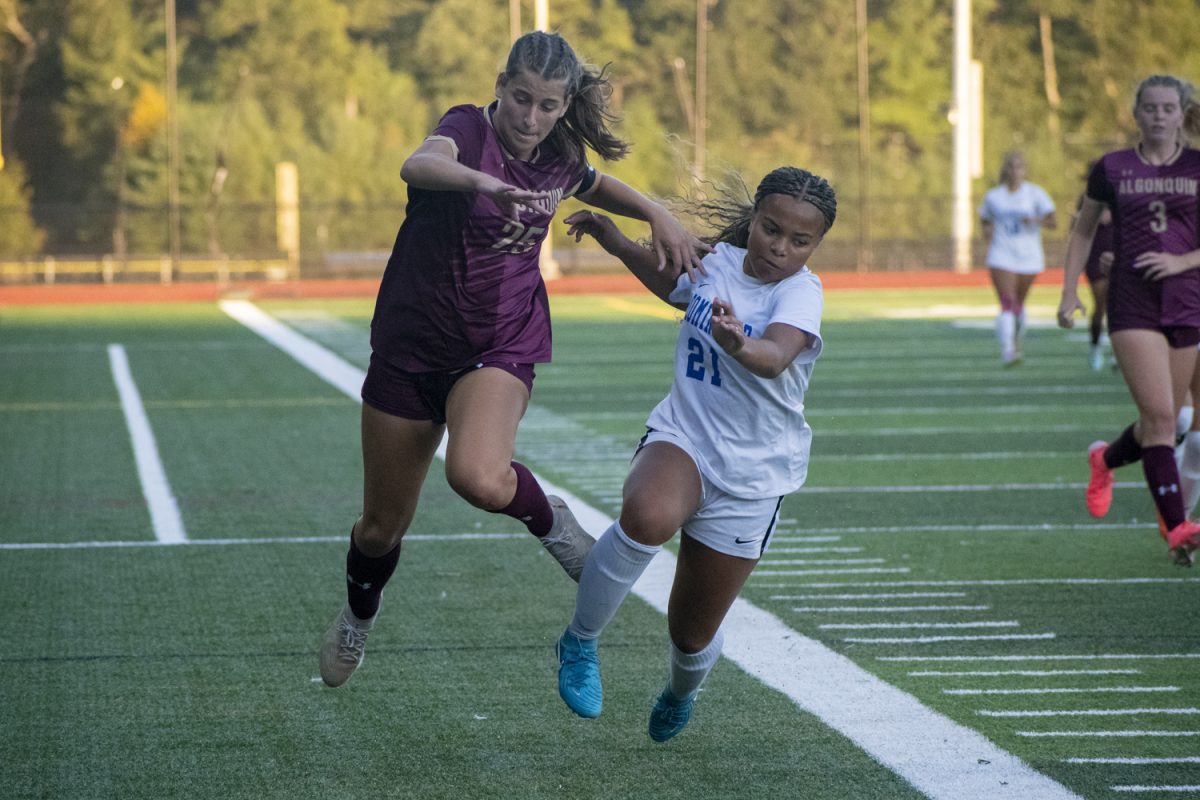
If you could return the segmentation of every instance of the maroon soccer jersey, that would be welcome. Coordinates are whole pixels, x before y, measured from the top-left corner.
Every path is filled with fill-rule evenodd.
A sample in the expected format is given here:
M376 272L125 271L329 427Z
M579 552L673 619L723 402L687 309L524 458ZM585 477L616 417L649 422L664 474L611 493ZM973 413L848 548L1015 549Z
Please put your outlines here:
M1192 270L1157 281L1148 280L1132 265L1138 255L1145 252L1188 253L1200 246L1200 151L1185 148L1171 163L1156 165L1148 164L1135 149L1111 152L1097 162L1089 177L1087 193L1089 197L1107 204L1113 212L1114 253L1109 296L1110 331L1131 328L1158 328L1168 326L1200 327L1200 271Z
M469 192L433 191L410 186L406 218L401 226L378 293L371 333L372 350L400 370L415 372L455 370L487 360L520 363L547 363L551 356L551 331L546 289L539 272L539 250L560 200L577 192L588 173L587 163L553 150L546 140L528 163L511 157L503 148L490 122L490 108L462 105L448 110L431 136L448 139L458 148L458 162L520 188L552 192L552 199L536 208L526 207L515 222L487 196Z

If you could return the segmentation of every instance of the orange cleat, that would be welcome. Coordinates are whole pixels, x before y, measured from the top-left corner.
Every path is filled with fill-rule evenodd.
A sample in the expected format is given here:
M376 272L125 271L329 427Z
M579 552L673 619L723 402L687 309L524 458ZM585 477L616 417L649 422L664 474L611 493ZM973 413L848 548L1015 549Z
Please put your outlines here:
M1189 567L1194 563L1196 549L1200 547L1200 524L1186 520L1167 533L1167 541L1171 560L1177 565Z
M1111 505L1112 497L1113 479L1112 470L1107 467L1103 457L1108 445L1103 441L1096 441L1088 448L1088 461L1090 469L1090 477L1086 492L1086 503L1089 513L1094 517L1104 517L1108 512Z

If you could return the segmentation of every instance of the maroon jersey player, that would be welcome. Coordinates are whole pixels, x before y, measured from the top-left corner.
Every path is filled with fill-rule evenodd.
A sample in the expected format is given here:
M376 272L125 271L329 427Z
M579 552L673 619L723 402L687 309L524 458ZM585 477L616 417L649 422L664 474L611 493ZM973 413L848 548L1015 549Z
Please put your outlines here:
M448 110L434 131L407 159L400 174L409 186L409 205L381 283L372 325L372 357L362 392L363 512L353 526L346 563L347 600L319 648L322 679L330 686L341 685L358 668L380 604L381 592L398 563L401 541L413 518L421 488L443 434L447 434L446 475L450 486L473 506L521 520L576 581L592 541L560 499L546 496L529 469L513 459L517 426L529 402L536 364L551 360L551 332L546 289L538 269L539 248L560 202L570 196L609 212L649 222L659 268L694 272L706 247L684 229L665 208L612 177L599 174L587 161L588 149L607 160L623 157L629 146L611 132L610 85L603 71L582 63L561 35L533 32L518 38L495 85L496 100L486 107L457 106Z
M1200 539L1200 526L1187 520L1174 453L1176 416L1191 379L1200 341L1200 229L1200 151L1187 147L1184 130L1200 134L1200 109L1194 104L1192 85L1172 76L1154 75L1141 82L1136 95L1134 115L1142 137L1137 147L1106 154L1093 166L1077 223L1069 239L1058 324L1071 328L1075 312L1083 309L1075 291L1103 208L1108 206L1113 216L1114 254L1108 296L1109 331L1113 352L1139 412L1139 419L1111 443L1095 442L1089 449L1090 479L1086 499L1090 513L1102 517L1111 505L1112 469L1140 460L1173 561L1190 566Z

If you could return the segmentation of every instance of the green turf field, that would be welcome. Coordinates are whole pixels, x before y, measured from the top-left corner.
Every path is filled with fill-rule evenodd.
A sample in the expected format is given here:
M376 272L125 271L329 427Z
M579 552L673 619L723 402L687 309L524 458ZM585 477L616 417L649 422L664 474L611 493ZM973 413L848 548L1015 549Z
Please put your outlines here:
M215 305L0 308L0 796L15 798L811 798L815 799L1200 797L1200 575L1169 565L1138 467L1121 471L1110 517L1094 521L1083 508L1084 448L1129 423L1133 409L1118 374L1089 370L1084 335L1048 327L1056 292L1036 290L1024 364L1003 370L992 334L990 290L855 291L827 294L825 347L807 400L815 441L808 485L787 501L773 548L750 581L725 651L684 733L662 746L645 735L647 712L665 677L666 628L652 588L630 599L601 642L606 708L599 721L575 719L557 697L552 644L570 616L574 586L517 523L472 509L448 491L436 462L362 668L344 688L328 690L317 679L315 645L342 601L344 546L360 497L357 402ZM542 367L518 443L519 459L603 517L616 515L624 472L648 411L669 386L674 314L647 297L555 297L555 364ZM362 371L371 301L263 301L257 307ZM144 493L146 441L130 430L151 433L161 481Z

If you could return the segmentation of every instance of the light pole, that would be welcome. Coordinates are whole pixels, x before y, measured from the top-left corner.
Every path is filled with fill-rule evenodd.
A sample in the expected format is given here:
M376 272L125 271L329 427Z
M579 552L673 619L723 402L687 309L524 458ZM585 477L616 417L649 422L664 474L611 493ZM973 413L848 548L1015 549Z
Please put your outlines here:
M869 68L866 0L856 0L858 119L858 136L859 152L858 156L859 178L859 236L857 266L859 272L871 271L873 253L870 246L871 231L870 176L870 137Z
M166 51L167 65L166 84L167 88L166 105L166 114L168 141L168 209L169 243L172 276L179 275L181 258L179 190L179 134L177 100L177 65L175 0L165 0L166 29L167 43Z
M972 265L971 245L972 229L971 186L971 159L973 118L971 98L971 0L955 0L954 8L953 111L954 140L953 155L953 179L954 201L953 216L954 270L960 273L970 272Z
M707 56L708 0L697 0L696 15L696 60L695 99L694 162L693 168L695 180L698 184L704 180L706 163L707 91Z

